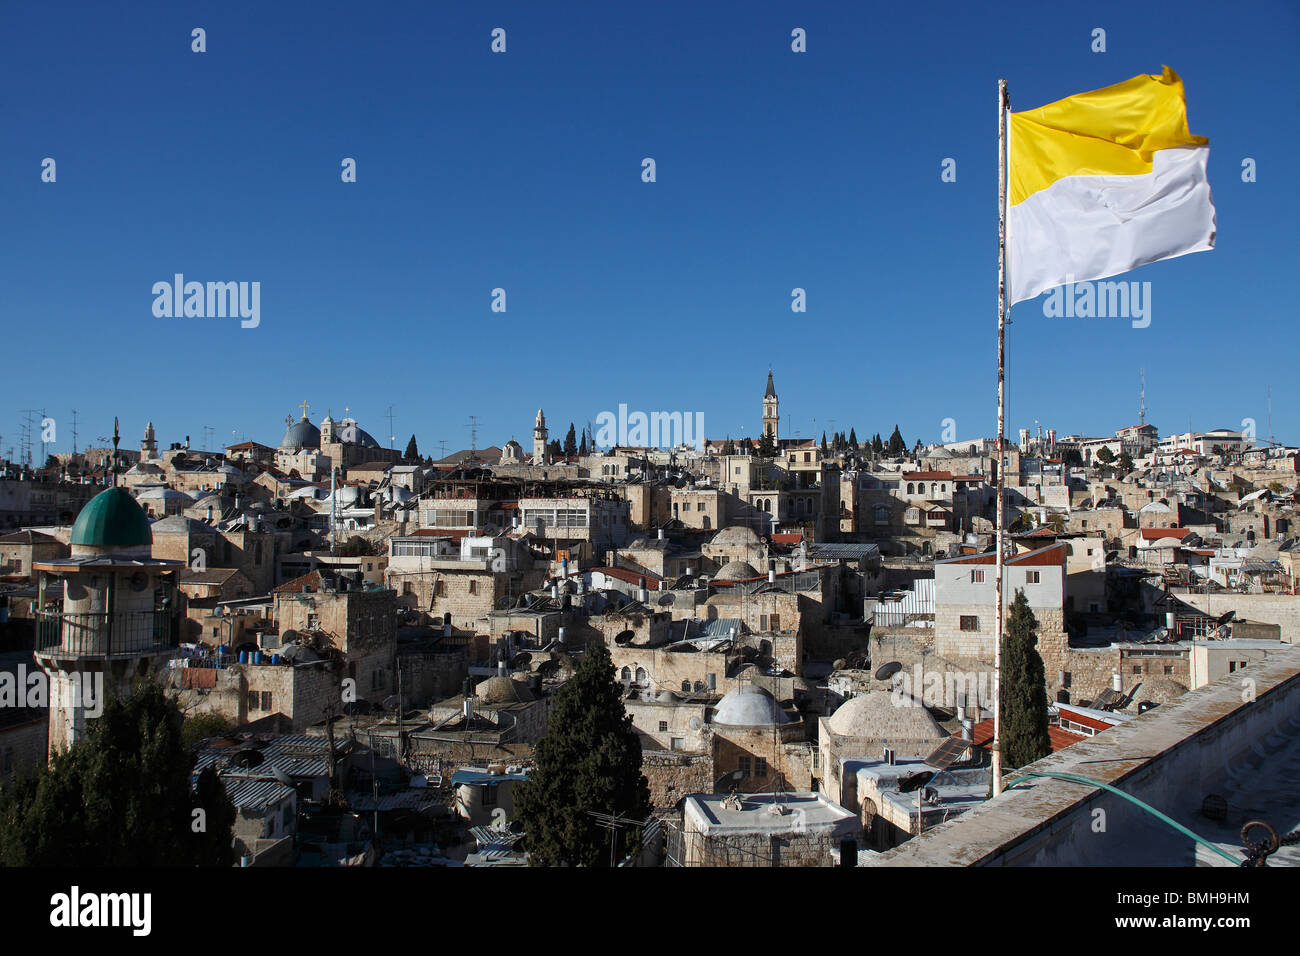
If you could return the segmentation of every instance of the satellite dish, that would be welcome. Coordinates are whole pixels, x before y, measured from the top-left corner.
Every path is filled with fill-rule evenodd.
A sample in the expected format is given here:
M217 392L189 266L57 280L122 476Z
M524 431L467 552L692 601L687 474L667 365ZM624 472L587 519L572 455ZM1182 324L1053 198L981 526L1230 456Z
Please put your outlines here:
M903 668L900 662L894 661L885 664L878 668L874 675L876 679L882 681L887 680Z
M631 643L635 637L635 633L631 630L626 630L615 636L615 644L622 646Z
M703 726L701 718L697 716L692 716L688 722L689 728L693 731L699 731Z
M675 596L671 593L665 593L660 596L657 603L661 606L670 606L674 604Z
M284 770L277 766L271 768L272 775L281 783L292 788L294 784L292 779Z

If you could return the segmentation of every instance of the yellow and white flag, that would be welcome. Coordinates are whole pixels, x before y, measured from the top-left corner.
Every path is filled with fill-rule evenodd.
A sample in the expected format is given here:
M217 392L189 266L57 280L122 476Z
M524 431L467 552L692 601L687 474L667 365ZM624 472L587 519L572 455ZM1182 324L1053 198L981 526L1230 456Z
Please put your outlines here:
M1007 237L1009 302L1026 301L1055 286L1109 277L1148 263L1214 248L1216 217L1207 175L1208 138L1189 134L1182 80L1166 65L1161 76L1143 74L1116 85L1072 96L1037 109L1008 115L1008 214Z

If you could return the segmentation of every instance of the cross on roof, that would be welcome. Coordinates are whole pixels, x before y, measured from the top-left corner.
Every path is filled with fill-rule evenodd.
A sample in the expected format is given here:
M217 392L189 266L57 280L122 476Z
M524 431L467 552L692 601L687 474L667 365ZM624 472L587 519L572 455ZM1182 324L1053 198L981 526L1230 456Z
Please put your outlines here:
M299 406L303 411L303 418L305 419L307 416L307 410L312 406L304 400Z

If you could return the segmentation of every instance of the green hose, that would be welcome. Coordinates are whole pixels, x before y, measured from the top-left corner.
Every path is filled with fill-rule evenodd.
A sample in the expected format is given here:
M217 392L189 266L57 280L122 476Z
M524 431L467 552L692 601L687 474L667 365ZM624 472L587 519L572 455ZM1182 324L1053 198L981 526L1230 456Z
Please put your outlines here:
M1163 821L1185 835L1228 860L1235 866L1242 866L1244 861L1238 860L1218 846L1201 837L1163 813L1140 800L1109 784L1080 775L1059 772L1015 770L1011 773L1026 777L1054 778L1074 783L1095 786L1122 797ZM1021 779L1006 785L1006 790L1028 781Z

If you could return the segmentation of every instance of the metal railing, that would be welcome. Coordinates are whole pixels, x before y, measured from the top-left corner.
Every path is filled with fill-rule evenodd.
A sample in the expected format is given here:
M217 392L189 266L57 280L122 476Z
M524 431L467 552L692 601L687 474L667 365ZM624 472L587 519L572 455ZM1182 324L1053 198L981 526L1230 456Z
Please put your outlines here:
M179 644L179 619L171 611L147 611L68 613L57 611L42 611L37 622L37 651L60 651L70 654L89 656L104 656L147 652L158 648L175 647Z

